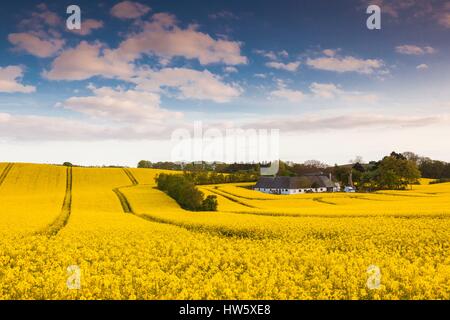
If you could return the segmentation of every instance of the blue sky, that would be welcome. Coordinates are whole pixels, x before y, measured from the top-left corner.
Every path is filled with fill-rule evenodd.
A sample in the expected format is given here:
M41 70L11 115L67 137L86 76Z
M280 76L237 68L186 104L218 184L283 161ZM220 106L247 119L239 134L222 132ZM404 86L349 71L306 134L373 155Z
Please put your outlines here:
M103 164L112 163L133 165L140 159L171 160L171 134L178 129L191 128L195 121L202 121L204 127L224 131L228 128L280 129L280 157L286 160L303 161L314 158L330 163L344 163L358 154L369 160L376 159L393 150L410 151L450 161L450 146L444 137L450 133L450 5L445 1L406 0L392 1L379 0L309 1L88 1L56 1L40 2L23 0L2 4L0 38L0 161L50 162L55 163L68 160L83 164ZM66 26L66 7L74 3L82 9L81 30L69 31ZM368 30L366 8L370 3L381 7L381 30Z

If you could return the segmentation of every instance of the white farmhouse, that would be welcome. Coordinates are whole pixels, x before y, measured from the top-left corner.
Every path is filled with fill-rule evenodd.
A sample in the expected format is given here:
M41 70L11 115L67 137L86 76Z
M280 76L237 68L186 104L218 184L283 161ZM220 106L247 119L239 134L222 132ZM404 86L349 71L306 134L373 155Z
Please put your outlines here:
M327 175L320 173L316 174L310 174L299 177L287 177L283 176L277 177L271 177L265 176L261 177L253 189L261 192L275 194L292 194L311 193L332 192L336 192L340 191L340 187L338 183L333 183L331 179Z

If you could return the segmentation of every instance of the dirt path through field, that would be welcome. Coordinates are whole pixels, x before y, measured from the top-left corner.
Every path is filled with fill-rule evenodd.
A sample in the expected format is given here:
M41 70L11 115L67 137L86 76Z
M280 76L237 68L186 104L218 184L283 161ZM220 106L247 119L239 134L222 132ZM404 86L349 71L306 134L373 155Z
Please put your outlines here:
M71 212L72 200L73 171L71 166L66 169L66 190L60 215L43 231L38 233L44 234L48 236L53 236L57 235L60 230L66 226L70 217Z

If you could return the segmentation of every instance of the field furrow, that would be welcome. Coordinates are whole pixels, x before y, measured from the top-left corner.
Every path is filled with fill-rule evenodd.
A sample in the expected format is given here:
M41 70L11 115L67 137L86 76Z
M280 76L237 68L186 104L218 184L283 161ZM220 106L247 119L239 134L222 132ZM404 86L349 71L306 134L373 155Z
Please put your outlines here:
M140 183L138 181L135 177L131 171L127 168L123 168L123 170L127 176L129 178L132 185L136 185Z
M54 236L67 224L70 217L71 211L72 199L73 171L71 166L66 169L66 190L65 195L60 214L51 225L50 225L41 233L50 236Z
M0 176L0 186L1 186L8 175L13 166L13 164L12 163L8 163L4 168Z

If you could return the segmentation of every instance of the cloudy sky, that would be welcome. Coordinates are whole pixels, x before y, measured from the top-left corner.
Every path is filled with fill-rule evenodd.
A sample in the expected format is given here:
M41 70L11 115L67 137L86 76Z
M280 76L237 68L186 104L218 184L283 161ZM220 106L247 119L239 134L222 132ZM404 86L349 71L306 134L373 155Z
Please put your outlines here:
M0 161L59 163L66 160L81 164L116 164L135 165L139 159L171 160L173 145L171 138L174 131L185 128L189 130L200 120L204 129L214 128L224 133L231 128L280 130L280 157L285 160L301 161L319 159L330 164L343 163L359 154L366 160L377 159L392 151L411 151L450 162L450 2L434 0L422 0L264 1L110 1L54 1L42 2L17 0L1 5L0 54ZM77 4L82 12L82 30L67 30L67 6ZM368 30L366 8L370 3L381 6L381 30Z

